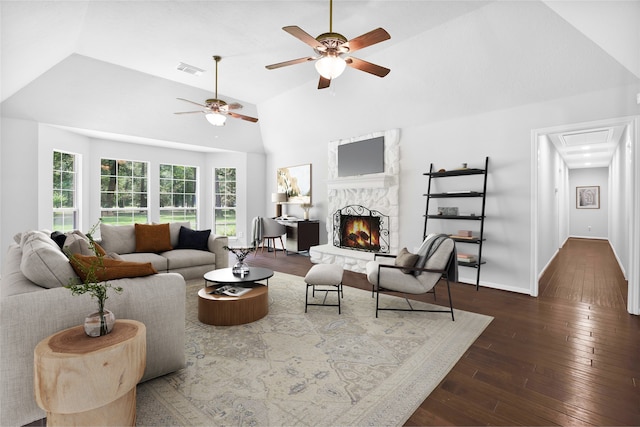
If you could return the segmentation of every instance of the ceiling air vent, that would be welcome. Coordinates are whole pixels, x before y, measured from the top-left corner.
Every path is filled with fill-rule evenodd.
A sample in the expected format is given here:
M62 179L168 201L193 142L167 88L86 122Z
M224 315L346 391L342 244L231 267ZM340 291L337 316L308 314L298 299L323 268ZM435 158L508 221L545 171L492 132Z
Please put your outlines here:
M205 70L199 68L182 62L181 62L177 65L177 69L186 73L198 76L202 74Z

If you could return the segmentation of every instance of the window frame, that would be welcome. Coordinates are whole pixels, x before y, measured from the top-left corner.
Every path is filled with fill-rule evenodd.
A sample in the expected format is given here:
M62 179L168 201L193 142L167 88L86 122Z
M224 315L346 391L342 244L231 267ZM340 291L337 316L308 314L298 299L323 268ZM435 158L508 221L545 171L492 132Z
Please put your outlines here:
M214 177L213 190L214 201L213 206L213 229L216 235L223 235L232 238L237 238L237 168L233 167L215 167L213 177ZM219 171L224 170L224 180L219 182ZM227 179L230 175L230 171L233 171L233 180ZM229 212L233 212L233 220L229 219ZM231 234L230 230L234 231Z
M150 161L145 161L100 157L100 212L101 222L112 225L128 225L138 223L148 223L150 211L149 203ZM112 181L115 177L115 191L105 191L103 185L106 177L111 177ZM114 162L115 175L104 173L105 169L105 161L110 162ZM107 198L109 194L113 194L114 198L113 203L114 207L105 207L104 202L106 194ZM120 174L121 168L124 169L123 163L131 163L131 175ZM127 206L118 206L121 200L126 201L129 197L132 203ZM141 167L144 171L144 176L136 175L136 167ZM130 185L131 191L120 191L120 185L125 186ZM133 206L136 200L145 202L146 206ZM134 191L137 185L144 187L144 191ZM114 215L105 215L106 211Z
M199 185L199 168L196 166L166 163L160 163L158 168L159 174L159 199L158 204L159 208L160 222L165 222L188 221L196 228L199 223L199 199L198 195ZM176 206L176 202L182 197L184 202L188 196L193 196L193 206ZM163 181L171 180L171 191L163 191L164 185ZM176 168L184 168L183 178L176 177ZM165 177L163 167L171 167L171 177ZM172 206L163 207L163 203L168 195L171 199ZM187 169L192 170L193 174L193 178L188 178ZM188 183L193 183L193 191L188 191L189 187ZM175 216L176 211L182 211L183 215ZM162 212L171 212L170 218ZM180 182L182 185L182 192L176 191L180 189ZM190 211L194 211L192 216L187 213Z
M80 196L80 182L78 178L80 174L81 160L80 154L58 149L52 149L52 156L52 229L63 232L68 232L80 228ZM56 191L61 193L65 191L72 191L72 207L56 207ZM71 156L73 159L73 171L64 170L62 167L62 157L60 160L60 168L56 170L56 152L63 156ZM63 188L62 180L65 173L72 173L72 189ZM60 174L59 187L56 187L56 172ZM72 225L66 225L66 218L70 216ZM56 219L57 214L62 214L62 223ZM58 198L62 204L62 194Z

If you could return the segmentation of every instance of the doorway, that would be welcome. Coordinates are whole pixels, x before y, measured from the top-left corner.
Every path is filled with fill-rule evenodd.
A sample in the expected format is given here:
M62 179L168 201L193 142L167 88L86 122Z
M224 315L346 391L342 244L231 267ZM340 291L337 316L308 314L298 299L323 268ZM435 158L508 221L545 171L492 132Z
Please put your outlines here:
M532 192L531 263L530 294L538 297L539 289L539 280L564 241L568 238L568 209L562 209L568 206L567 197L570 191L567 177L569 167L579 167L575 163L580 155L573 150L574 157L569 156L565 158L562 147L558 147L552 139L558 135L565 135L565 149L574 143L578 146L578 140L593 137L598 133L608 132L610 144L615 139L615 154L608 161L609 173L610 215L608 221L609 241L618 262L628 281L627 312L640 315L640 274L638 262L640 255L640 198L636 195L640 188L640 174L635 174L635 167L640 164L640 154L638 153L640 116L635 116L532 130ZM560 204L550 212L557 212L560 217L553 219L559 237L554 248L545 247L546 241L541 233L547 224L539 209L556 201ZM549 183L549 175L543 172L550 163L557 163L558 176L553 183ZM561 230L566 226L566 233Z

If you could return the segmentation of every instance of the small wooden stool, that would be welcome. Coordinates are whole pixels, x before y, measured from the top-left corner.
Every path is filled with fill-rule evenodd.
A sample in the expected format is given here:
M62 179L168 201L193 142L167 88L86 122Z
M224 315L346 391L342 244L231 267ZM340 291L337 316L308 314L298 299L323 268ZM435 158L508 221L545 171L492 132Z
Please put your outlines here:
M343 296L343 288L342 281L344 269L340 266L335 264L316 264L309 270L304 279L307 285L305 299L305 314L308 306L337 306L339 315L341 313L341 305L340 301ZM308 295L309 287L312 287L312 296L315 297L316 286L329 287L331 289L319 289L320 292L325 292L325 296L322 303L308 303ZM326 304L326 299L329 292L337 292L337 304Z
M142 377L146 364L146 326L136 320L117 320L111 333L107 335L93 338L86 335L82 325L64 330L44 339L34 349L35 395L37 404L47 412L47 426L66 425L92 425L135 426L136 416L136 385Z

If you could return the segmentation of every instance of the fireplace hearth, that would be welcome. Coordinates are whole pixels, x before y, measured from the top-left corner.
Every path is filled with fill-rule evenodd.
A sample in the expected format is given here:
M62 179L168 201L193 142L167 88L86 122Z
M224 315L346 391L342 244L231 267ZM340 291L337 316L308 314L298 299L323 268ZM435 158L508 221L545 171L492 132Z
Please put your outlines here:
M335 212L333 224L334 232L333 244L337 247L348 249L371 252L389 253L389 217L375 210L371 210L361 205L350 205L342 208Z

